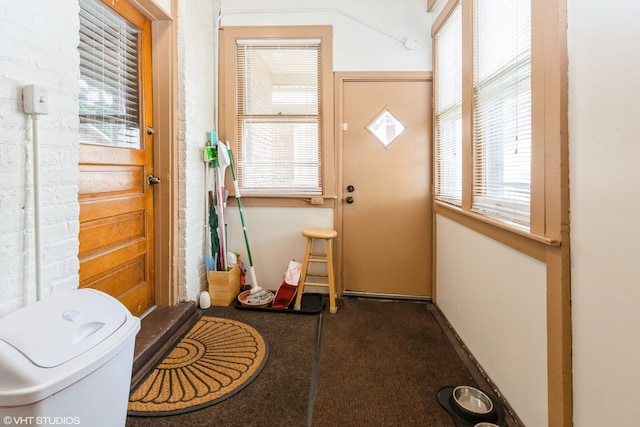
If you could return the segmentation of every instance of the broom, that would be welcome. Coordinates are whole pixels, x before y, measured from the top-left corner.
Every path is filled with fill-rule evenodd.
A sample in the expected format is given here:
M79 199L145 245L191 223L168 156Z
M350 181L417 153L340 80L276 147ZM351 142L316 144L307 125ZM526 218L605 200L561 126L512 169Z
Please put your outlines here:
M251 279L251 286L250 295L247 299L248 302L253 303L258 303L266 301L271 297L271 293L266 291L258 285L252 258L243 212L240 193L237 181L232 152L229 145L228 151L229 165L231 170L233 183L240 216L249 263L249 267L248 268Z

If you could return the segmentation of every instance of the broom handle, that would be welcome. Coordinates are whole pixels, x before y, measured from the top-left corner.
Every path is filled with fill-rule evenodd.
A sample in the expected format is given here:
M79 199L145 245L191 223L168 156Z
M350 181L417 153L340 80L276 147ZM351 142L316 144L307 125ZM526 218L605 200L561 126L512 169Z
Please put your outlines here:
M235 195L237 202L240 215L241 222L243 230L245 243L249 261L250 268L249 269L250 274L253 281L253 286L258 288L258 285L253 266L253 262L249 243L247 231L245 223L244 218L241 200L241 196L238 185L236 176L234 163L231 149L228 147L228 152L230 163L230 167L232 175L233 184L234 184Z

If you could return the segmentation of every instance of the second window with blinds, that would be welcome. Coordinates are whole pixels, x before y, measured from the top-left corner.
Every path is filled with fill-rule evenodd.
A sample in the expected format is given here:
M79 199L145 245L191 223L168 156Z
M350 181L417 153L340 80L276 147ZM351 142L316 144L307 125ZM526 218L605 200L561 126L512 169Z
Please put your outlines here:
M435 194L438 199L460 206L462 202L462 46L461 5L458 5L435 35L434 39L435 53L435 63L438 70L435 94L435 122L436 134L435 157Z
M436 138L435 147L435 196L437 200L500 222L509 227L525 230L530 229L532 148L531 31L531 0L461 0L450 2L434 25Z
M329 27L271 28L229 27L222 30L221 44L224 55L222 101L225 110L220 112L223 119L224 137L230 141L235 153L239 188L243 196L299 198L330 196L333 179L327 179L327 172L332 176L332 153L331 122L331 48Z

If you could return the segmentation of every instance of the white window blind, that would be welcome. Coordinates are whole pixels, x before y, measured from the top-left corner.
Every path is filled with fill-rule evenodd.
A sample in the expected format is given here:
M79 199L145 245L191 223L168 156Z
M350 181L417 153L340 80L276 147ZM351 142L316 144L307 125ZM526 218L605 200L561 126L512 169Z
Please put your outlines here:
M136 148L140 148L140 120L138 62L139 51L138 30L100 1L92 0L80 0L80 36L79 51L80 55L79 104L80 126L80 142Z
M435 100L436 118L435 116L436 132L435 161L435 198L458 205L462 204L462 57L462 41L461 8L459 4L436 34L437 64Z
M280 195L284 194L307 195L322 195L321 156L322 121L321 42L315 40L238 40L237 45L237 89L238 183L244 194Z
M531 153L531 14L530 0L477 0L475 7L474 103L474 191L473 210L477 212L529 228L530 211Z

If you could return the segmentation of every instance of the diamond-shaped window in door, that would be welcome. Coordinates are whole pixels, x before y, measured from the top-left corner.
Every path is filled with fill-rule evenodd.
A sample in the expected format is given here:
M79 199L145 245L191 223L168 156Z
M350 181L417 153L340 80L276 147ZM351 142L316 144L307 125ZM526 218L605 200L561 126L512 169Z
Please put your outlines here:
M386 149L406 128L385 106L383 111L379 114L376 117L366 128Z

